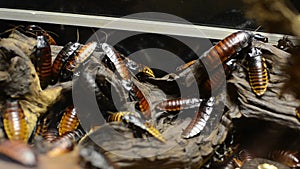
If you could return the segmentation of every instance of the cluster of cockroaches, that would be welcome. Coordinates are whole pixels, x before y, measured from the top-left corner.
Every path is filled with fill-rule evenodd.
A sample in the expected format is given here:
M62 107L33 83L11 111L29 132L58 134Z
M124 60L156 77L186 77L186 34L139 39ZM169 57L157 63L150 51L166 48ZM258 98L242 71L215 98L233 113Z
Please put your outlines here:
M154 110L171 112L198 107L199 109L195 116L188 126L183 130L182 137L187 139L195 136L201 133L210 117L216 98L215 96L204 98L177 98L163 101L153 108L140 88L135 84L134 79L137 72L143 72L148 79L155 79L155 75L151 69L145 65L139 64L121 54L108 44L104 43L91 42L84 45L76 42L70 42L63 47L56 57L52 64L51 50L50 45L56 45L55 41L47 32L38 26L34 25L30 25L25 30L26 35L36 38L37 42L36 48L31 58L33 64L39 77L41 88L45 89L49 84L53 85L59 82L71 81L74 74L81 74L75 70L83 63L88 62L91 55L97 48L101 49L108 59L108 63L104 63L109 68L111 63L121 80L123 88L128 92L131 101L137 101L138 105L138 110L141 114L133 112L119 112L113 113L109 112L107 119L108 122L113 121L124 122L130 125L141 129L163 143L167 142L162 135L152 124L147 121L152 117ZM259 97L263 95L267 88L268 82L268 74L265 60L260 49L252 46L252 41L256 40L264 42L267 42L267 38L261 35L253 33L249 31L239 31L228 36L199 57L199 58L179 67L177 73L186 71L197 63L203 63L209 66L213 69L223 67L227 76L236 66L235 57L238 53L247 52L248 71L249 83L254 93ZM50 156L55 156L65 152L72 148L83 136L84 132L80 125L74 105L70 105L58 115L59 121L50 113L40 118L35 131L35 136L39 136L54 146L46 153ZM17 100L8 99L6 106L6 110L2 117L6 134L10 140L22 140L27 142L28 133L26 129L26 122L23 113ZM217 88L216 84L220 82L221 76L217 70L211 77L198 84L208 90L212 88ZM91 84L95 90L96 97L103 94L97 85L94 78ZM245 161L241 158L232 158L236 161Z

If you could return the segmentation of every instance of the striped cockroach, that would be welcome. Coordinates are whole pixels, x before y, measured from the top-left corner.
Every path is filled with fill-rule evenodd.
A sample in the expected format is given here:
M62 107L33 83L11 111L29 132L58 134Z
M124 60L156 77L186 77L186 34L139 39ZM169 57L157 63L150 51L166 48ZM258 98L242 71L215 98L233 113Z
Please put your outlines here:
M76 53L74 57L70 57L67 61L62 70L60 76L60 81L65 81L70 80L73 76L75 69L81 64L87 61L96 48L97 44L96 42L91 42L79 48Z
M26 33L30 33L32 37L33 36L41 36L41 35L45 36L47 40L50 45L56 45L56 43L53 37L48 34L47 31L46 31L42 28L40 26L34 25L30 25L25 28Z
M233 33L222 40L215 45L202 55L201 55L199 59L206 65L213 69L219 66L220 64L229 59L234 55L241 51L241 50L251 46L252 44L253 39L256 39L265 42L269 41L268 40L267 38L261 35L257 34L253 34L252 32L248 31L240 31Z
M214 97L210 97L207 101L203 101L200 106L199 111L197 112L195 116L189 124L184 130L182 134L182 137L185 138L190 138L195 136L201 132L204 128L208 120L213 109L214 101L215 103L215 99Z
M51 128L47 130L42 133L42 137L45 141L50 142L52 142L54 140L59 136L58 131L57 129Z
M55 84L57 82L62 69L66 63L67 59L68 61L70 57L74 57L74 55L79 47L80 47L80 43L74 42L76 43L70 42L69 43L65 45L57 55L53 63L52 68L52 77L51 84Z
M199 59L204 63L205 67L210 66L208 67L212 70L216 68L221 64L230 59L236 54L242 50L251 47L253 39L254 39L261 41L266 42L269 40L267 38L259 34L255 34L249 31L240 31L233 33L217 43L216 45L212 47L207 51L200 56ZM197 62L194 60L183 65L178 67L177 70L178 71L185 69Z
M79 125L79 120L77 116L76 109L75 110L74 106L68 106L64 111L64 113L60 121L59 126L59 134L60 136L65 134L66 133L71 131L76 130Z
M248 53L247 57L248 65L248 70L249 82L252 89L254 93L258 96L262 96L265 92L267 89L268 81L269 81L268 77L268 73L265 59L262 57L262 53L260 49L256 48L252 48L251 51L251 53Z
M178 98L176 99L172 99L160 102L156 107L157 109L165 111L178 111L184 109L188 109L192 108L199 107L201 102L202 102L202 99L196 98Z
M28 138L28 129L24 113L20 105L18 100L10 100L10 99L6 101L6 109L3 115L3 119L4 129L6 133L8 138L11 140L18 140L22 141L27 142Z
M122 79L122 84L125 89L130 92L130 93L133 97L139 101L139 108L145 117L146 118L150 118L151 115L150 106L147 100L144 95L138 87L134 84L133 83L131 79L132 77L123 60L119 53L111 46L105 43L103 43L102 46L102 48L105 53L113 63L116 69L116 70Z
M0 153L22 164L26 166L36 166L37 164L37 157L36 155L29 145L21 141L13 140L5 140L0 143Z
M300 167L300 153L295 151L281 150L277 150L270 152L268 155L269 159L270 159L277 162L281 163L289 167L296 168Z
M49 44L43 35L41 36L37 36L37 41L36 50L34 54L33 62L36 68L36 71L38 75L40 82L41 88L43 89L47 87L50 82L52 74L52 69L51 65L52 61L51 53L51 49Z
M84 136L84 132L80 129L76 129L76 130L71 131L64 134L58 137L52 141L53 148L49 151L48 150L47 155L51 157L55 157L63 154L73 150L75 144Z
M164 143L166 142L165 140L159 131L153 126L149 123L145 122L140 118L136 116L137 115L131 112L116 112L118 113L113 113L108 117L108 121L116 121L121 122L121 121L139 128L146 131L151 135L157 139L158 140Z

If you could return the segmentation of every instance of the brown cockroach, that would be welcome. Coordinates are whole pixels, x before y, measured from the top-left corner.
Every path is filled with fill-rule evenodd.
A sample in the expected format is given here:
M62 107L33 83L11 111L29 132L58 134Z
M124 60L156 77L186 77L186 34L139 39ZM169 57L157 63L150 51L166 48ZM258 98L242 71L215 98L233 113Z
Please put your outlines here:
M49 44L47 41L44 36L37 36L37 43L36 48L35 55L33 59L35 64L36 70L37 73L40 81L41 88L43 89L47 87L50 82L52 74L52 69L51 62L52 64L51 49Z
M185 138L190 138L195 136L201 132L204 128L208 120L213 109L214 101L215 103L215 99L214 97L210 97L207 101L203 101L200 106L199 110L196 114L195 116L189 124L184 130L182 133L182 137Z
M41 35L45 36L47 40L50 45L56 45L56 43L53 37L48 34L47 31L44 30L44 29L37 25L30 25L25 28L26 33L31 33L31 35L36 36L41 36Z
M79 48L76 53L74 57L70 57L67 61L67 63L63 66L63 70L61 72L60 77L60 81L66 81L71 79L73 75L76 68L81 64L87 61L96 48L97 44L96 42L91 42Z
M66 63L67 59L68 61L70 57L74 56L74 55L79 47L80 47L80 43L74 42L76 43L70 42L69 43L65 45L57 55L53 63L52 68L52 75L51 84L56 84L56 82L57 82L62 69Z
M74 106L68 106L64 111L64 113L60 121L59 125L59 129L58 129L60 137L66 133L71 131L76 130L79 125L79 120L77 116L76 109L75 110Z
M8 138L11 140L19 140L25 142L27 142L28 138L28 129L24 113L20 105L18 100L10 100L10 99L6 101L6 109L2 117L3 117L3 119L4 129L6 133Z
M257 48L252 48L251 54L250 52L247 57L248 65L248 70L249 82L252 89L254 93L258 96L262 96L265 92L267 89L269 79L268 78L268 73L265 59L262 56L262 52Z
M188 109L192 108L199 107L201 102L202 102L202 99L196 98L178 98L176 99L172 99L164 101L158 104L156 108L160 109L158 110L169 111L178 111L184 109Z
M145 96L141 91L136 85L133 85L131 92L131 93L134 97L135 98L138 100L138 105L140 110L145 118L148 119L151 117L151 110L150 105Z
M29 167L36 166L37 164L37 157L36 155L29 145L21 141L13 140L5 140L0 143L0 153L22 164L26 166L31 166Z
M66 133L61 136L58 137L51 142L53 146L47 153L47 155L51 157L55 157L66 153L73 150L75 144L84 136L84 132L80 129L77 129Z
M59 136L58 131L57 129L52 128L50 129L49 129L43 132L42 135L43 139L48 142L52 142L54 140Z
M108 117L108 121L113 121L124 122L131 125L138 127L143 130L147 132L155 138L160 141L164 143L166 142L166 141L161 134L154 126L147 122L145 122L134 114L135 113L129 112L118 112L116 113L110 113L112 114Z
M146 73L145 74L149 77L155 77L155 75L152 69L149 67L145 65L138 63L137 63L131 59L127 57L123 57L124 59L125 64L128 69L132 71L134 75L135 75L140 72Z
M276 150L274 151L273 151L268 154L268 158L272 160L283 164L289 167L296 168L300 167L300 156L299 152L294 151L282 150Z

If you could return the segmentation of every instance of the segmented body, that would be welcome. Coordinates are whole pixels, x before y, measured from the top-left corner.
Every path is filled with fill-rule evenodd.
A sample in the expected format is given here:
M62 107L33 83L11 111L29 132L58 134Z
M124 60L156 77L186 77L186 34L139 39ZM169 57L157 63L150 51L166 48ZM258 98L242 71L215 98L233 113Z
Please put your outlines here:
M188 109L196 107L199 107L201 102L202 102L202 99L196 98L176 98L178 99L174 99L163 101L157 105L157 107L159 110L170 111L178 111L184 109Z
M67 60L71 59L70 58L70 57L74 57L74 55L79 47L80 47L80 44L76 42L75 43L71 42L70 42L64 46L58 54L55 59L52 66L52 77L51 84L55 84L57 82L62 69L65 65Z
M76 109L75 110L74 106L70 106L66 108L62 117L59 124L59 134L60 136L63 135L68 132L75 130L79 125L79 120L77 116Z
M49 44L45 38L44 36L37 36L37 42L35 54L35 59L34 57L35 63L36 71L38 75L40 82L41 88L43 89L47 87L50 82L52 74L52 68L51 63L52 65L51 49Z
M61 155L70 151L73 150L75 143L76 143L84 136L84 132L80 129L78 129L65 133L62 135L53 140L52 143L54 147L49 151L48 150L47 155L51 157L55 157Z
M60 81L64 81L69 80L71 79L76 68L82 63L83 63L88 60L91 55L94 51L97 45L97 43L95 42L91 42L87 44L78 49L75 56L74 57L70 57L67 62L64 66L63 70L61 73L60 77Z
M252 52L248 54L248 70L249 82L252 89L254 93L258 96L262 96L265 92L267 90L268 80L268 76L267 67L265 61L265 60L262 56L262 54L260 50L256 48L252 48Z
M52 142L54 140L59 136L58 131L57 129L52 128L50 129L49 129L44 132L43 132L42 136L44 140L48 142Z
M300 156L299 152L291 151L281 150L277 150L269 153L269 158L274 161L276 161L285 165L289 167L296 168L296 167L300 167Z
M202 102L202 103L200 106L199 110L196 114L195 116L189 124L184 130L182 133L182 137L185 138L190 138L195 136L201 132L204 128L208 120L213 109L213 107L212 107L215 101L215 99L214 97L210 97L206 102Z
M102 48L105 53L113 63L116 69L116 70L122 79L122 84L125 89L130 92L130 93L134 98L138 100L139 104L139 108L142 113L143 113L144 117L148 119L149 118L151 117L150 105L144 95L138 87L134 84L133 83L131 79L132 77L119 53L115 51L115 49L111 46L105 43L103 43L102 46Z
M154 126L149 123L145 122L134 114L135 113L129 112L119 112L112 114L108 117L108 121L116 121L121 122L121 121L126 123L129 124L134 125L132 126L138 127L143 130L144 130L154 137L160 141L164 143L166 142L162 135L161 134Z
M22 110L18 101L19 100L7 100L6 105L6 109L3 115L3 122L5 131L7 135L10 140L21 140L19 141L27 142L28 136L28 129L23 110Z
M215 69L217 67L225 61L229 59L235 54L245 48L249 47L254 37L254 34L248 31L240 31L233 33L224 39L220 41L206 52L202 55L201 55L199 59L205 64L203 65L209 66L211 70Z

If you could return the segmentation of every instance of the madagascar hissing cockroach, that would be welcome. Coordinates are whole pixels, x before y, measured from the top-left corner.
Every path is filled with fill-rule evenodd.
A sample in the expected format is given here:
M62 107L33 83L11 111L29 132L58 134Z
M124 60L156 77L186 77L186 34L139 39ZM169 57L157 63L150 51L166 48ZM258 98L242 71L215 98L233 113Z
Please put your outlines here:
M6 102L6 109L2 117L3 117L4 130L5 130L7 137L11 140L19 140L25 142L27 142L29 134L28 133L28 129L24 113L20 105L18 100L12 100L8 99Z
M280 150L276 150L274 151L273 151L268 154L268 158L272 160L283 164L289 167L294 168L299 168L300 166L300 153L296 151Z
M189 124L184 130L182 133L182 137L185 138L190 138L195 136L201 132L204 128L205 127L208 120L213 109L213 106L215 102L215 98L214 97L210 97L207 101L203 101L200 106L199 110L196 114L195 116Z
M50 82L52 74L52 70L51 63L52 65L51 49L49 44L43 35L41 36L37 36L37 41L36 50L32 59L33 59L33 63L35 64L36 71L40 81L41 88L43 89L47 87Z
M1 141L0 146L0 154L2 154L26 166L30 166L30 167L38 165L37 164L37 157L35 153L28 144L21 141L13 140L4 140L6 141Z
M151 110L150 105L144 94L142 92L137 86L133 84L132 90L130 92L132 96L138 100L138 105L139 109L142 113L145 118L148 119L151 117Z
M201 102L202 102L202 99L196 98L178 98L176 99L172 99L163 101L159 103L156 107L157 109L165 111L178 111L184 109L188 109L192 108L199 107Z
M74 42L76 43L70 42L69 43L65 45L57 55L53 63L52 68L52 76L51 83L53 86L57 82L62 69L66 63L67 59L68 61L70 57L74 56L74 55L79 47L80 47L80 43Z
M153 70L149 67L145 65L138 63L137 63L131 59L127 57L124 57L124 61L127 68L135 75L141 72L145 74L150 77L155 77Z
M258 96L262 96L265 92L267 89L268 81L269 81L268 77L268 73L265 59L263 58L261 50L257 48L252 48L251 51L251 53L248 53L247 57L248 67L248 76L250 85L254 93Z
M47 155L51 157L55 157L66 153L73 150L75 144L84 136L84 132L80 129L76 129L76 130L71 131L64 134L58 137L51 142L53 146L47 153Z
M68 132L75 130L76 130L79 125L79 120L77 116L76 109L75 110L74 106L68 106L64 111L64 113L60 121L59 126L59 135L61 136Z
M51 128L47 130L42 133L42 138L47 142L51 142L57 138L59 136L58 131L56 128Z
M53 37L48 34L47 31L46 31L42 28L40 26L34 25L30 25L25 28L26 33L31 33L31 36L41 36L41 35L46 37L47 40L50 45L56 45L56 43Z
M73 76L75 69L81 64L87 61L96 48L97 44L96 42L91 42L79 48L74 56L68 59L66 64L64 65L60 75L60 81L65 81L70 80Z
M165 140L161 134L154 126L147 122L144 122L141 118L137 117L137 115L131 112L119 112L115 113L110 113L112 114L108 117L108 121L116 121L121 122L121 121L139 128L147 132L158 140L164 143L165 143Z

